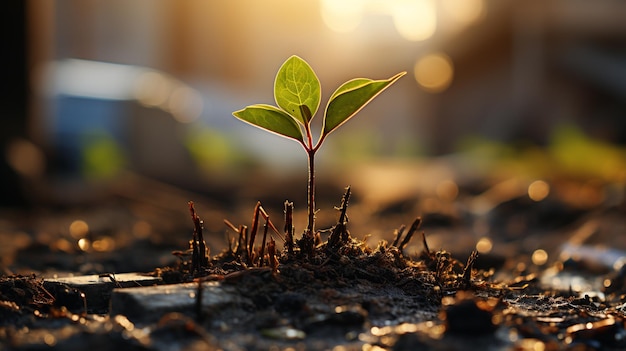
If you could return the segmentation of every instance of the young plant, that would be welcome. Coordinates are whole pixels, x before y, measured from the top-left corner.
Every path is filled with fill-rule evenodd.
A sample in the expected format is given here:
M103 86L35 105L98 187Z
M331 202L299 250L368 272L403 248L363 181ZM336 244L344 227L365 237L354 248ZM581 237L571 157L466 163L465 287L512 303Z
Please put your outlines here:
M311 121L317 112L320 104L321 96L321 89L319 79L306 61L295 55L287 59L280 68L276 76L274 84L274 96L277 106L258 104L248 106L241 110L233 112L234 116L243 121L270 132L295 140L301 144L307 154L309 175L308 182L308 224L305 234L311 237L314 233L315 207L315 171L314 164L315 154L329 134L345 123L380 93L406 73L402 72L384 80L375 80L363 78L352 79L342 84L331 96L326 107L322 130L318 140L314 145L311 130Z

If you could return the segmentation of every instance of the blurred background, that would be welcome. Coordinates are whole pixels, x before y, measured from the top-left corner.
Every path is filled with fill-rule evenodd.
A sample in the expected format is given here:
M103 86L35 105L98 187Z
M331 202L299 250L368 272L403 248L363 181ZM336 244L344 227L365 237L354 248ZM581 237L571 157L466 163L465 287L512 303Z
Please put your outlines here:
M593 184L623 185L626 178L626 2L613 0L585 1L420 0L210 1L90 0L40 1L5 1L2 22L3 31L0 155L0 206L84 205L105 193L186 210L185 200L203 199L210 208L245 200L251 210L257 198L279 211L286 198L306 207L306 158L296 143L260 131L233 118L230 113L252 103L273 103L273 79L279 67L293 53L307 60L321 79L323 107L333 90L346 80L357 77L384 79L404 70L409 73L329 138L317 158L322 202L327 188L329 201L319 207L337 205L344 185L351 184L361 200L385 208L426 192L443 201L455 201L461 187L469 188L486 180L522 177L522 192L530 191L534 183L541 199L548 195L550 179L561 174ZM74 218L61 226L66 233ZM314 125L321 126L321 112Z
M82 179L107 178L127 169L182 186L201 188L204 180L240 172L242 166L267 165L279 173L305 169L304 155L294 143L260 132L232 118L231 112L251 103L273 103L273 78L284 59L295 53L309 62L321 79L324 101L341 82L354 77L385 78L403 70L411 73L362 112L358 119L329 139L318 160L369 158L423 157L457 152L483 141L546 145L558 138L578 137L622 145L626 142L624 107L626 99L625 5L619 1L602 1L602 5L579 1L408 0L329 1L234 1L226 3L190 1L154 3L150 1L29 1L16 3L4 31L12 43L3 56L7 90L4 95L3 139L4 161L18 177L57 176Z

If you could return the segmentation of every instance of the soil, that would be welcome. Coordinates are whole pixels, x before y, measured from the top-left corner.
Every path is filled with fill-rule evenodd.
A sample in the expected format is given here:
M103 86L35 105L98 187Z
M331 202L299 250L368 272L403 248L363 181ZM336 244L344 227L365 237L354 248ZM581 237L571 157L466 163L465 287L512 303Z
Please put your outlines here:
M626 350L626 258L624 184L561 176L550 181L550 195L533 201L516 179L457 182L455 196L419 193L376 202L356 194L352 198L333 182L320 186L330 190L319 195L318 203L334 203L338 210L319 212L317 228L328 228L315 235L290 230L285 222L295 221L292 227L305 228L297 219L306 217L302 209L290 213L274 195L284 184L265 183L267 191L241 197L245 200L218 203L175 189L131 177L116 183L104 197L96 197L94 202L7 212L2 218L2 274L0 278L0 350L61 349L202 350L206 349L245 350L454 350L477 349L506 350ZM156 322L132 324L125 316L81 311L80 292L50 293L42 284L45 277L75 274L134 272L158 274L168 283L217 281L252 302L220 311L170 312ZM249 224L227 225L225 239L223 219L254 218ZM88 224L88 230L70 230L78 218ZM248 197L255 196L269 208L255 207ZM277 234L262 214L270 214ZM195 199L193 208L186 203Z

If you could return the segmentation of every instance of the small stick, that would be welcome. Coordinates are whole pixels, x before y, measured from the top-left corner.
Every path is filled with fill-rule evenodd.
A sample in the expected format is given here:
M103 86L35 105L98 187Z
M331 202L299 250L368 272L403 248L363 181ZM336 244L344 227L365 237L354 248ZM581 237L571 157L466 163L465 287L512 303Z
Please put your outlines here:
M235 232L239 233L239 229L232 224L231 222L226 219L223 220L223 221L227 227L228 227Z
M208 248L205 241L203 237L203 221L198 219L198 231L199 235L198 236L199 246L200 262L200 266L203 267L208 267L209 258L208 253Z
M463 287L466 288L470 287L471 281L471 272L473 268L473 266L478 256L478 253L475 249L470 255L466 264L463 271L462 278Z
M331 247L335 246L340 243L342 244L348 241L348 236L346 228L347 222L348 221L347 214L348 203L351 192L350 186L348 186L342 198L342 202L341 207L337 209L340 210L340 216L337 223L332 232L328 242Z
M203 321L204 317L202 311L202 305L203 285L202 280L199 279L197 282L196 297L195 303L196 317L196 321L197 323L201 323Z
M254 241L257 233L258 225L258 218L261 207L261 205L260 201L258 201L254 209L254 211L252 225L250 233L250 239L248 243L248 264L252 265L252 260L251 260L254 250Z
M339 223L344 224L346 224L348 220L347 219L347 214L346 216L348 205L349 200L351 193L351 187L347 186L346 190L342 198L342 202L340 210L341 210L340 214Z
M423 248L424 252L429 258L431 253L431 252L427 243L425 232L422 232L422 236Z
M208 260L206 244L203 237L203 221L198 217L194 207L193 201L189 201L189 207L193 223L194 223L194 240L197 240L198 250L198 267L208 267Z
M198 246L195 234L194 235L192 241L192 253L191 272L192 276L195 272L199 271L199 255Z
M273 230L275 234L277 234L282 241L285 241L285 239L282 235L274 225L269 218L269 216L262 206L260 206L260 213L262 217L266 220L266 224Z
M268 252L269 264L272 269L273 272L276 272L278 264L275 253L275 243L274 239L270 236L268 243Z
M396 229L394 234L395 236L392 246L398 247L397 246L399 243L399 241L406 227L407 226L403 224L397 229Z
M266 240L268 231L268 220L265 221L264 227L263 238L260 250L259 259L258 267L259 265L259 267L263 266L264 253Z
M294 245L293 234L294 230L293 221L293 202L285 201L285 212L284 210L285 216L285 225L284 229L285 233L285 240L288 254L293 256L294 250Z
M199 253L198 240L196 226L196 216L193 201L189 201L188 204L192 220L194 224L194 229L193 231L191 244L192 246L192 252L191 273L192 275L199 270L200 261L199 257Z
M240 257L246 251L248 236L248 228L246 225L242 225L240 226L241 230L242 241L243 245L241 247L239 254Z
M247 227L244 225L240 225L239 228L235 227L231 222L226 219L223 220L227 227L228 227L232 230L238 234L237 244L234 251L233 252L237 255L235 256L240 257L242 248L246 248L247 247L246 242L246 233Z
M422 221L421 217L417 217L412 224L406 235L398 248L399 248L402 253L403 248L404 249L411 239L413 235L417 230L420 226Z
M236 252L237 256L241 255L242 248L244 248L245 250L246 245L246 241L247 226L243 225L240 225L238 231L239 235L238 239Z

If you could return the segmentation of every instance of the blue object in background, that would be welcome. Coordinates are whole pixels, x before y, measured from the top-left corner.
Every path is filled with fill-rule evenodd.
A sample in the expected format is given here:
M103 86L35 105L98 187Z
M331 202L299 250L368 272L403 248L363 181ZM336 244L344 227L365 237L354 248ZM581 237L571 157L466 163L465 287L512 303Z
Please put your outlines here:
M89 146L90 138L100 135L106 135L122 145L126 145L125 136L126 102L117 100L106 100L62 95L57 98L51 130L54 147L57 153L56 158L58 162L59 172L66 175L77 175L83 172L84 151Z

